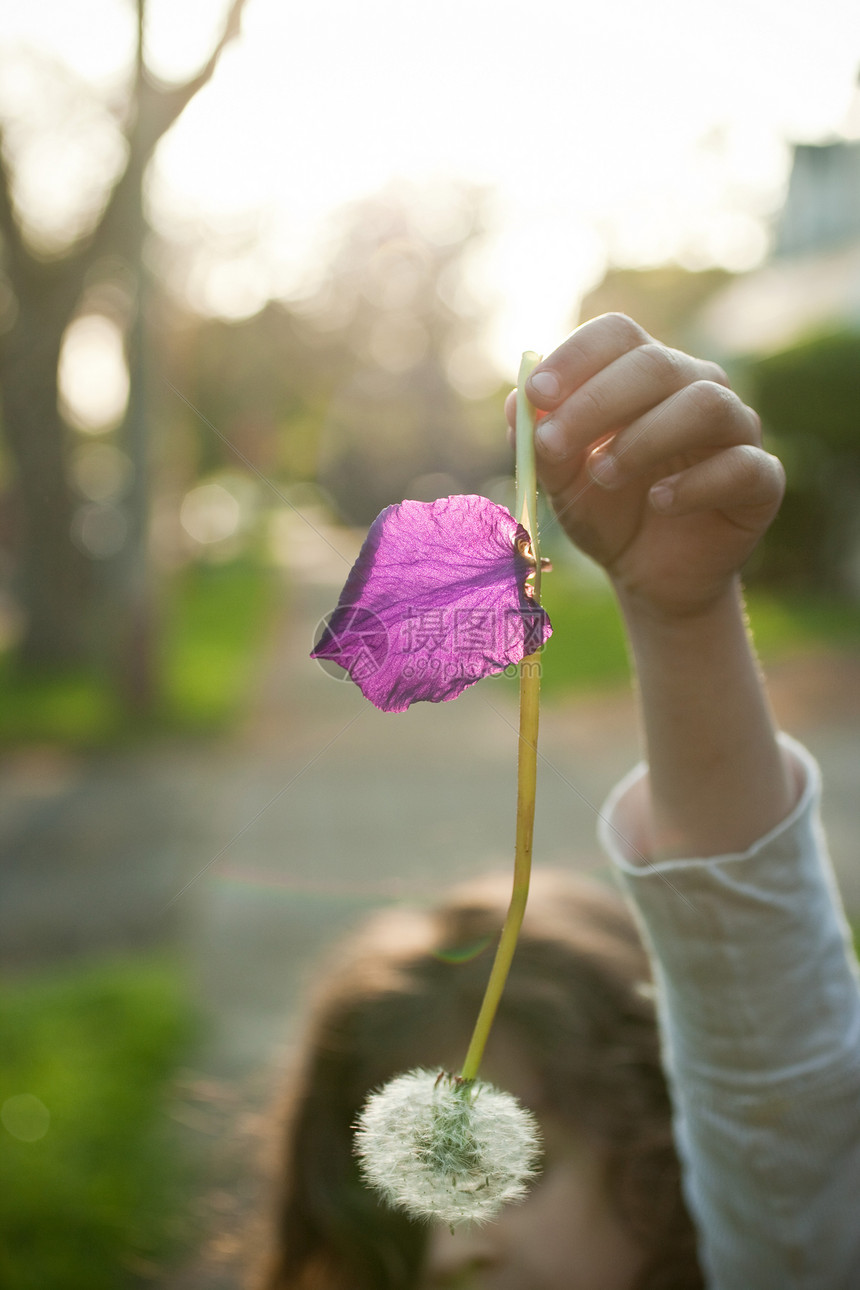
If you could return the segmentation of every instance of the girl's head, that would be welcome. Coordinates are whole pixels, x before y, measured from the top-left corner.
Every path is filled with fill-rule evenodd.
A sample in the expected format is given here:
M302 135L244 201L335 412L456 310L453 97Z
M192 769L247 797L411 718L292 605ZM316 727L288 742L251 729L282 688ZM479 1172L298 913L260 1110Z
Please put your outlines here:
M443 905L430 911L390 911L376 917L339 954L316 1001L288 1105L274 1253L263 1285L270 1290L433 1290L449 1287L502 1290L686 1290L701 1286L693 1230L683 1205L646 956L631 916L619 896L601 885L559 874L536 872L520 940L480 1076L512 1092L538 1115L546 1145L543 1172L525 1203L504 1210L495 1224L451 1236L387 1210L361 1182L352 1149L352 1126L368 1093L395 1074L419 1065L458 1070L478 1009L510 892L509 876L484 879L457 889Z

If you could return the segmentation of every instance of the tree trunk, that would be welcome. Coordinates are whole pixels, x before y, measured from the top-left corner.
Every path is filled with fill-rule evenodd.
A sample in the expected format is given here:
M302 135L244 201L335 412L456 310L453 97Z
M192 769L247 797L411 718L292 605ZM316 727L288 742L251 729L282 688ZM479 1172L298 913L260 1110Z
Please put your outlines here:
M0 137L0 273L7 281L19 311L13 327L0 337L0 383L3 429L15 465L24 516L18 538L19 593L26 624L20 656L25 665L76 661L96 642L85 640L87 616L83 602L91 566L73 542L71 529L74 501L67 473L67 432L57 406L58 366L62 337L82 297L88 274L97 264L119 258L132 268L143 287L142 246L146 230L142 194L143 174L160 139L212 76L224 49L238 34L246 0L231 0L221 35L207 61L197 74L178 86L164 88L148 76L143 55L144 0L137 0L138 37L135 75L130 89L127 166L112 188L96 228L63 258L46 264L29 247L14 204L11 179ZM145 346L142 311L130 352L132 389L124 436L137 472L130 508L129 550L120 565L117 637L129 640L128 673L120 681L132 705L144 709L152 694L152 683L146 557L146 414L142 372Z
M66 324L65 310L58 311L54 294L45 290L22 305L16 322L0 343L0 385L5 436L13 458L20 497L21 532L16 535L20 558L18 569L18 593L25 618L24 634L19 653L24 666L60 665L80 660L86 647L81 632L82 606L88 591L88 563L72 540L73 499L67 478L67 430L58 410L58 364L61 343Z

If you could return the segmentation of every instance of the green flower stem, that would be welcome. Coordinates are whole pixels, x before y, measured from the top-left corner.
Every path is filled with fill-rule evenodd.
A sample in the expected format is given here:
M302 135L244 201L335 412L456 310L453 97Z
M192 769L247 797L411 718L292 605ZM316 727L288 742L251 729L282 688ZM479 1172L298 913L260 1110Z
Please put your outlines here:
M513 958L527 902L530 881L536 786L540 675L539 651L523 659L520 665L520 713L515 861L512 895L485 993L460 1076L463 1081L472 1081L476 1078ZM537 354L528 351L523 356L519 374L517 396L517 486L516 517L529 532L535 561L534 596L539 603L540 579L540 556L538 546L534 436L535 414L525 395L525 380L540 359Z
M522 356L518 379L516 413L516 493L515 514L517 519L529 533L536 564L536 595L539 591L540 563L538 545L536 466L534 442L535 412L525 393L525 381L540 360L540 355L528 350Z

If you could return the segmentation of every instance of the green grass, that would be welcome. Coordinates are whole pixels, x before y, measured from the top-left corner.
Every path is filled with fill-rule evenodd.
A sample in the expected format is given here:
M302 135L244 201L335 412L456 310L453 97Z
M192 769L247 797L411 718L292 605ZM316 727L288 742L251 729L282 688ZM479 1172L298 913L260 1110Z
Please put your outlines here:
M167 620L163 648L163 716L166 723L201 731L218 730L235 716L246 696L275 602L275 581L272 572L249 562L229 565L198 567L186 574L173 593L173 604Z
M855 650L860 634L860 603L839 600L796 595L779 596L752 589L747 596L749 615L758 649L764 659L776 659L794 653L823 648Z
M22 673L9 653L0 656L0 740L7 744L24 742L74 744L96 744L112 737L121 726L122 718L119 703L109 687L96 673L82 670L36 673Z
M22 674L11 654L0 655L0 743L57 743L76 746L100 745L151 731L168 730L207 733L224 728L236 714L246 693L275 602L275 581L272 572L250 561L218 566L194 566L183 572L168 589L161 612L162 632L159 654L159 698L151 717L131 722L107 676L95 670Z
M562 567L548 575L542 580L542 602L553 624L553 633L542 656L542 691L545 697L564 692L614 686L625 682L629 674L628 654L619 612L614 599L607 586Z
M626 682L630 673L621 617L608 587L564 566L544 578L542 599L552 621L555 632L544 651L542 689L546 696L613 686ZM801 596L781 596L752 589L747 596L749 615L759 653L765 663L814 649L849 649L860 639L860 604Z
M150 958L74 969L0 987L0 1284L14 1290L111 1290L128 1282L128 1270L166 1255L178 1240L183 1191L190 1169L179 1158L165 1111L166 1085L197 1027L178 969L164 961Z

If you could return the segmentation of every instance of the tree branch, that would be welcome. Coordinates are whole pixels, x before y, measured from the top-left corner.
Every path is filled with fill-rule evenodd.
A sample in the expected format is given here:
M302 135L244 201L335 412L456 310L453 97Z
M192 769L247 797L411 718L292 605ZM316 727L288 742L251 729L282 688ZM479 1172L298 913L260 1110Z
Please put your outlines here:
M223 51L240 33L242 16L247 0L232 0L221 34L205 64L195 75L179 86L163 87L154 81L140 61L135 81L133 105L134 117L126 135L130 150L126 167L113 186L101 215L91 233L59 259L43 262L28 249L14 210L9 169L2 151L2 126L0 130L0 224L6 272L13 289L19 295L27 289L28 281L36 271L59 287L67 285L72 294L78 289L88 268L106 253L122 254L134 221L132 216L138 202L142 175L158 143L195 96L211 80Z
M209 58L200 71L180 86L164 88L154 81L140 59L134 89L134 119L127 132L129 155L127 165L111 192L102 215L81 252L87 267L103 255L112 252L121 254L133 221L130 215L138 202L143 173L158 143L195 96L212 78L223 51L240 33L242 13L248 0L233 0L220 36Z
M0 238L2 242L2 267L18 303L22 316L34 307L41 311L42 323L38 340L49 346L55 342L55 332L62 334L80 291L83 273L79 266L84 261L82 252L76 250L55 259L43 259L28 246L14 208L10 170L3 153L3 129L0 123ZM0 348L6 349L14 343L8 331L0 340Z
M15 214L11 191L11 178L4 154L2 125L0 125L0 236L2 236L6 272L15 293L19 295L26 275L29 258Z
M191 101L212 78L224 49L240 34L241 19L247 0L233 0L220 37L206 63L194 76L181 85L167 88L157 84L148 73L145 67L141 68L137 86L138 137L137 144L141 151L140 162L144 164L149 160L157 144Z

